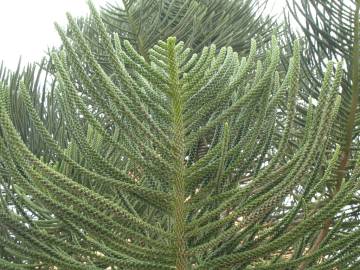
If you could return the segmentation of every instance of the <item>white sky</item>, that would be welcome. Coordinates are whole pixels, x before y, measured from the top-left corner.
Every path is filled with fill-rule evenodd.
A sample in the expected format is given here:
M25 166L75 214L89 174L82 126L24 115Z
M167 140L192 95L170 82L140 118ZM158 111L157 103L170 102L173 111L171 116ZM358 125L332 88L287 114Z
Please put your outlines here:
M66 19L65 12L69 11L73 16L88 15L88 8L85 0L0 0L0 62L3 61L6 67L15 70L20 56L22 56L22 64L29 62L40 60L47 48L60 44L60 40L54 28L54 21L66 26ZM270 0L269 10L279 12L285 4L286 0ZM93 3L98 6L106 4L107 0L93 0ZM108 0L110 3L118 2L121 0Z
M69 11L73 16L88 15L88 7L85 0L0 0L0 62L3 61L6 67L12 69L16 68L20 56L22 56L22 64L29 62L40 60L47 48L60 44L60 40L54 26L54 21L62 25L66 25L67 21L65 13ZM106 4L106 0L93 0L93 3L98 6Z

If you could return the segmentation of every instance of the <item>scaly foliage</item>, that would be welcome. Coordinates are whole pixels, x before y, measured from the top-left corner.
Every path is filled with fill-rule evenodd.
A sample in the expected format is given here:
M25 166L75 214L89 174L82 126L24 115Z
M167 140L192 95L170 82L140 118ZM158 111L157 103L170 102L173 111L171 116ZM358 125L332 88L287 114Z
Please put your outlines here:
M331 128L335 120L340 102L337 90L341 81L341 63L337 68L334 80L329 75L324 77L321 102L309 109L304 130L296 137L292 135L296 116L296 98L300 73L300 50L298 41L294 45L294 55L284 78L276 71L279 60L279 50L275 38L264 62L255 62L256 46L253 40L248 58L241 58L229 46L218 49L213 44L195 55L174 37L160 42L148 51L150 64L126 41L108 35L98 13L90 4L97 29L106 48L104 52L116 72L108 74L103 70L73 18L68 16L74 39L69 40L63 30L58 27L65 51L53 55L58 83L55 88L71 141L66 149L51 135L34 108L26 84L21 84L21 95L33 125L49 151L53 153L51 161L40 160L26 145L16 130L7 110L10 103L6 96L7 89L3 85L1 92L0 121L1 137L0 141L1 183L4 189L0 211L1 221L0 252L0 266L5 269L50 268L55 266L61 269L103 269L110 266L116 269L282 269L334 254L349 261L359 256L358 249L351 249L360 236L358 230L324 242L320 249L308 256L303 256L299 251L309 240L306 235L319 229L325 221L337 214L349 203L358 187L359 165L354 166L350 181L345 181L334 196L320 203L316 199L332 178L341 153L338 146L329 159L325 153ZM285 199L298 188L302 188L294 205L287 212ZM287 116L282 128L275 120L285 99ZM92 113L94 109L114 124L109 127L99 121ZM199 155L197 146L205 134L209 141L208 147ZM296 142L298 147L291 157L283 159L290 142ZM324 269L335 261L327 261L315 269ZM296 258L286 261L284 255L289 252ZM321 170L317 167L327 160L327 166ZM8 200L17 207L9 207Z
M242 55L247 55L249 48L248 40L252 37L265 42L270 41L272 28L276 24L273 19L262 15L261 10L266 5L266 1L235 1L231 2L223 1L212 1L208 2L195 0L149 1L128 0L122 5L109 4L100 10L108 33L116 32L121 38L129 40L136 49L143 48L142 52L147 52L158 40L175 35L181 40L185 42L187 47L193 48L197 52L201 51L203 46L215 43L219 46L231 46ZM24 141L37 156L48 159L46 150L34 131L31 122L27 118L22 102L19 98L19 82L24 78L26 85L31 89L30 94L36 108L50 133L66 145L68 141L68 137L63 126L63 119L56 98L52 93L55 84L54 71L50 55L46 59L37 64L30 65L23 70L20 64L15 72L8 71L2 66L0 70L1 82L5 84L12 99L11 114L15 127L20 133ZM104 47L96 30L96 26L91 18L77 18L77 23L91 46L92 51L102 68L109 74L114 72L112 65L103 54ZM102 122L107 121L93 109L92 113ZM202 148L206 148L205 138L199 146L199 154ZM69 27L65 33L71 38L72 31ZM196 20L194 14L199 14ZM198 42L204 42L200 47ZM139 42L147 39L145 43ZM212 39L204 39L205 36ZM111 122L105 124L110 126Z
M334 150L334 144L341 145L340 156L336 171L332 177L331 184L327 184L327 190L323 194L322 200L327 200L336 194L344 183L352 181L352 171L355 165L358 151L359 125L359 76L360 42L359 35L360 31L359 18L360 1L351 0L347 1L312 1L293 1L288 3L293 18L297 21L305 36L304 41L306 48L303 54L303 64L304 76L302 77L300 95L303 100L303 109L313 101L321 103L324 98L321 91L321 76L331 76L325 73L325 69L330 59L343 59L345 72L341 82L340 94L342 99L339 109L339 113L335 121L334 128L329 137L330 143L329 148ZM320 230L308 235L313 241L303 246L300 252L310 255L318 250L325 242L353 232L359 230L359 199L358 194L354 197L346 212L342 215L326 220ZM340 269L358 268L357 258L353 258L349 261L345 260L339 254L333 253L326 259ZM317 262L312 261L308 263L302 263L299 269L307 269ZM304 115L307 110L302 110Z
M219 46L232 46L234 50L240 53L248 53L250 48L248 40L251 38L258 38L264 42L270 41L272 28L276 22L268 16L263 16L262 10L266 5L266 1L250 0L233 1L207 0L169 0L161 1L147 0L143 1L135 0L124 0L121 5L110 4L102 10L102 16L106 25L110 32L116 32L124 39L128 40L137 48L141 55L147 58L147 50L153 47L159 39L161 40L169 36L175 36L184 42L186 47L190 47L196 52L200 52L204 46L215 44Z

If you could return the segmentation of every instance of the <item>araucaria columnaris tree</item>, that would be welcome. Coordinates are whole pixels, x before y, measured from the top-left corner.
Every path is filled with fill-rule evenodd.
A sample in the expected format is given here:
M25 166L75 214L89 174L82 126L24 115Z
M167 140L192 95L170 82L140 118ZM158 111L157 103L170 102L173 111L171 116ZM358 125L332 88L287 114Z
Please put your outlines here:
M35 129L52 155L49 161L41 160L28 149L17 132L8 114L7 88L2 86L0 100L0 147L1 185L4 190L0 207L0 265L2 269L162 269L292 269L305 261L321 259L315 269L329 269L328 254L345 252L347 262L359 255L359 249L350 249L360 237L358 231L327 241L315 252L305 256L298 256L299 250L310 240L303 237L306 233L318 230L326 220L341 212L358 188L358 181L346 181L332 198L325 201L317 199L332 179L339 159L339 147L328 153L328 138L341 101L337 93L342 71L340 62L333 77L331 66L326 70L318 105L309 105L304 128L294 133L294 120L297 116L296 99L300 74L300 49L297 40L286 75L277 73L280 51L274 38L263 62L255 61L256 45L252 40L250 54L244 59L229 47L217 48L213 45L196 54L172 37L159 42L148 51L149 62L139 55L129 42L108 34L94 7L90 5L99 36L105 47L104 54L112 65L113 73L107 74L99 64L74 20L69 16L72 40L68 39L61 28L57 27L65 49L53 56L58 82L55 90L71 140L64 149L45 128L34 108L25 84L21 84L21 97ZM198 144L205 136L209 145L199 151ZM353 180L359 176L360 168L357 164L351 174ZM294 189L298 191L294 203L289 204L286 199L292 197ZM298 146L290 157L287 150L292 143ZM106 119L106 126L98 119Z

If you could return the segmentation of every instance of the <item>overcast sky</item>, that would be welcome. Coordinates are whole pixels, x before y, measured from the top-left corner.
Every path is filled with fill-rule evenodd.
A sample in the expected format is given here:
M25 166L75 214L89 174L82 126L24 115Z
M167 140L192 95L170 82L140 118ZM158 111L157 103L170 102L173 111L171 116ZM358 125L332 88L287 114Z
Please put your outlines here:
M22 62L25 63L39 60L44 54L48 47L51 47L60 43L59 37L54 29L54 21L66 26L66 18L65 14L68 10L73 16L88 15L88 8L85 0L0 0L0 62L4 61L6 68L15 69L20 56L22 56ZM285 4L285 0L270 0L269 10L273 12L279 12ZM93 0L93 3L98 6L106 4L107 0ZM121 0L110 0L110 2L117 1Z

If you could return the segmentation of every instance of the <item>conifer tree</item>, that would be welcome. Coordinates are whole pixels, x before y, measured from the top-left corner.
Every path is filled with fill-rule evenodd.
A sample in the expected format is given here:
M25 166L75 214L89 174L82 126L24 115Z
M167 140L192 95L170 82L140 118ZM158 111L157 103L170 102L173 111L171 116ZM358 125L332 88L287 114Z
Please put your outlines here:
M51 154L49 160L41 159L24 143L8 113L12 102L7 96L7 85L0 85L0 146L1 184L4 188L0 209L0 267L4 269L245 269L295 269L311 262L316 262L311 269L330 269L334 267L352 267L360 252L356 245L360 237L359 230L354 230L332 237L343 224L340 217L318 248L309 254L302 251L313 242L313 236L327 221L340 213L346 213L344 207L351 204L359 185L360 159L350 168L348 181L342 181L336 193L324 200L322 195L334 181L342 155L342 145L333 146L332 138L342 100L337 93L342 80L342 63L329 64L324 76L317 105L308 105L305 116L300 110L297 96L300 78L300 45L298 41L293 42L293 54L285 75L278 72L280 50L274 37L264 60L256 60L256 41L252 40L249 55L242 57L230 47L208 46L196 53L174 37L170 37L147 49L148 60L127 40L116 34L110 35L95 8L90 4L96 32L104 46L103 55L114 71L111 75L102 67L91 45L72 17L68 16L72 34L70 39L61 27L56 26L63 42L63 51L53 54L57 82L54 89L70 140L65 146L51 134L36 110L26 83L20 82L21 99L36 133ZM204 135L208 140L208 146L199 155L198 146ZM298 118L304 121L304 127L298 126Z
M276 29L276 21L271 17L262 13L268 1L254 0L237 1L205 0L173 0L155 1L125 0L120 3L110 3L102 9L101 15L109 33L117 32L120 37L129 41L145 59L149 59L146 52L155 45L158 40L163 40L170 36L174 36L183 41L185 46L191 48L196 52L200 52L204 46L215 44L220 47L225 46L231 46L235 51L244 56L249 53L250 47L249 40L253 38L265 43L271 40L271 33ZM84 32L95 47L99 47L97 31L92 31L92 19L89 19L82 23Z
M332 197L340 190L342 185L352 180L352 174L358 153L359 123L359 62L360 52L359 45L360 41L359 36L359 17L360 1L355 0L343 1L289 1L288 5L292 18L295 19L304 34L304 41L305 49L303 55L302 67L304 72L301 82L300 95L303 104L308 104L312 102L321 102L321 78L330 59L341 59L344 63L344 73L339 91L342 101L339 108L339 112L334 124L334 128L329 137L331 150L337 144L341 146L340 157L331 184L328 184L322 198L323 202ZM359 199L358 193L352 199L351 204L347 206L347 210L325 221L320 229L309 235L311 242L303 247L302 253L310 255L318 250L328 239L336 239L359 229ZM343 263L344 253L332 253L327 260L339 263L339 269L355 269L359 268L358 258L354 257L351 262ZM316 264L316 260L302 263L299 269L307 269L311 266ZM301 110L304 114L306 111Z
M106 30L111 34L115 32L125 40L129 40L138 52L144 52L151 48L159 39L165 39L169 36L176 36L196 52L201 51L201 46L208 46L214 43L220 46L232 46L242 57L249 53L250 39L255 38L263 43L267 43L271 38L271 33L275 30L276 22L273 18L263 15L262 11L267 1L252 0L248 1L226 1L182 0L150 1L128 0L123 3L108 3L105 7L101 7L101 15L106 26ZM53 137L66 144L68 136L63 124L63 118L59 109L59 103L53 93L53 89L56 83L50 51L39 63L29 64L24 70L20 61L17 70L13 72L8 70L2 65L0 69L0 82L8 87L8 98L12 100L9 112L15 126L24 141L38 157L47 158L46 151L35 133L30 131L35 129L27 118L19 93L20 80L23 80L28 88L36 109ZM96 30L91 17L81 17L76 19L77 24L88 40L94 54L101 65L109 75L113 72L111 63L107 63L107 58L102 56L103 47ZM71 28L66 28L66 35L71 38ZM210 39L203 39L204 35ZM142 40L148 40L143 44ZM181 32L180 29L187 30ZM199 44L200 39L203 43Z
M267 17L262 17L260 10L264 3L260 3L256 0L242 2L236 1L232 3L221 1L212 1L208 3L194 0L190 1L180 0L167 1L157 3L156 8L148 9L150 1L146 4L137 0L126 1L125 10L113 5L101 9L101 13L108 32L116 31L121 37L130 41L138 51L139 45L136 41L150 35L154 36L154 28L157 33L157 39L165 38L164 31L169 35L176 34L182 41L191 42L202 39L200 37L207 33L213 38L206 41L209 46L212 40L219 43L220 39L213 40L219 36L219 31L228 35L232 33L231 39L222 39L223 45L230 45L237 46L243 56L247 54L250 36L255 37L263 42L270 40L270 33L274 20ZM20 81L23 80L27 88L35 109L51 135L62 147L66 147L69 140L68 132L64 125L64 118L59 107L59 102L54 94L54 89L57 82L50 54L40 62L29 65L23 70L20 62L16 71L12 72L1 66L0 71L1 82L6 89L6 99L9 99L8 113L14 125L24 142L36 156L47 162L55 157L42 142L38 133L34 132L35 128L29 118L20 94ZM101 65L108 74L113 73L112 66L102 54L103 49L97 34L93 27L92 18L77 18L76 21L83 33L89 41L93 53ZM208 142L204 136L196 149L199 156L207 149ZM113 124L103 117L95 111L91 111L96 118L108 128ZM129 36L124 34L124 25L132 25L133 34ZM189 23L190 14L196 14L207 21L200 20ZM221 27L210 34L210 24L215 25L221 21ZM150 21L154 16L158 18L157 22L139 24L139 22ZM146 42L147 49L156 44L154 39L152 43ZM178 30L183 28L188 29L181 36ZM71 28L65 30L67 35L71 38ZM90 100L83 100L91 107ZM11 201L7 201L10 206L15 207ZM188 19L181 19L184 15ZM0 192L4 191L0 186ZM137 30L140 26L142 31Z

